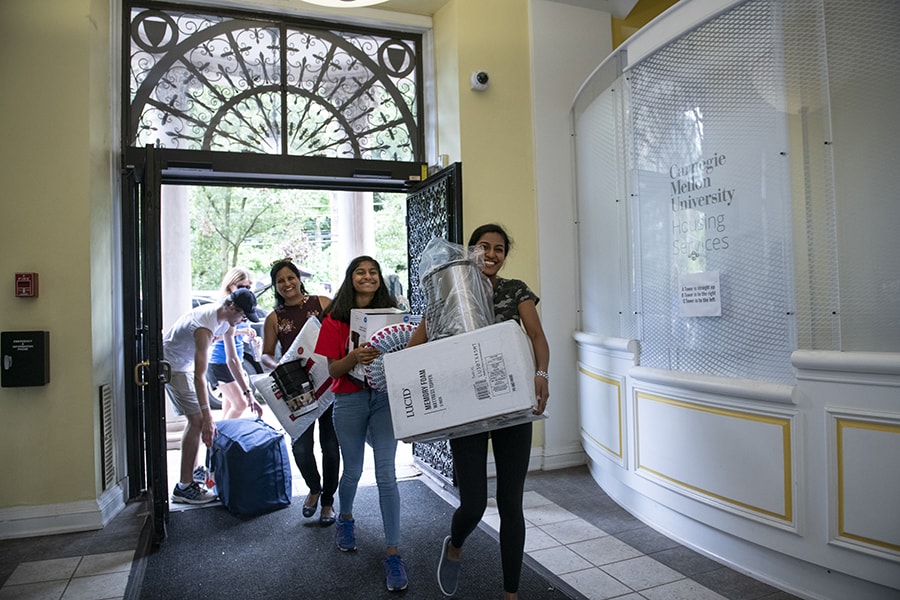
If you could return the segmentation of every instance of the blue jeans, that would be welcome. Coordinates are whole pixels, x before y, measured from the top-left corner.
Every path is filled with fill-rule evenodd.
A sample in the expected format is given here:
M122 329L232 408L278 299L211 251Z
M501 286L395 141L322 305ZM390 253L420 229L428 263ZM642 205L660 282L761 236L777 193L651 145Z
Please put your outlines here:
M363 469L366 442L373 448L376 481L385 536L386 546L400 546L400 500L395 471L395 458L397 443L394 435L387 393L373 390L362 390L347 394L336 394L333 409L334 424L344 465L338 489L341 516L352 514L354 501L358 485Z

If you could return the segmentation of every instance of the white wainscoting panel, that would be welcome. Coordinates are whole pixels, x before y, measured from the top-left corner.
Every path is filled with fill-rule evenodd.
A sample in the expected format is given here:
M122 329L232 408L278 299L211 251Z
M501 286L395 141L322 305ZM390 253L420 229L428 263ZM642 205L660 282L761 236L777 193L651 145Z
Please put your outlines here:
M609 458L620 465L624 464L624 455L623 424L624 420L623 403L624 382L622 377L602 372L579 363L578 368L578 376L580 392L580 419L583 442L600 450Z
M836 499L831 537L834 543L860 547L876 553L884 553L896 559L900 558L900 521L897 517L900 498L900 415L879 417L876 413L862 414L858 411L853 412L828 410L834 459L831 479Z
M792 438L790 417L700 403L639 391L635 391L637 471L646 476L660 479L663 485L673 486L678 490L729 510L747 511L761 517L794 526Z

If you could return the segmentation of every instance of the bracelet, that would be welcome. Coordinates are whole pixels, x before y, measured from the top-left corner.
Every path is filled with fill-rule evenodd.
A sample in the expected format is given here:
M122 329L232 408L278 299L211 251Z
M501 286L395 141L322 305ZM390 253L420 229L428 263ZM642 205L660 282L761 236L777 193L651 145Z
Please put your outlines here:
M549 382L549 373L543 370L538 370L535 372L535 376L543 377L545 379Z
M243 394L247 396L251 396L252 394L250 389L248 389L243 391Z
M210 408L211 407L207 404L208 405L199 405L199 406L202 412L204 410L209 410Z

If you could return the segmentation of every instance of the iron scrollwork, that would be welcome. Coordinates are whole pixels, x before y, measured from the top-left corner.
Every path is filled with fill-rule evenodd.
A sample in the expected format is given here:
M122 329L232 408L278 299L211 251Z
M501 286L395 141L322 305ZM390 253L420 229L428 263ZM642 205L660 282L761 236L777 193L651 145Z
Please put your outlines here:
M419 36L384 32L341 31L334 28L296 24L280 19L237 18L230 16L133 6L130 24L130 100L127 122L129 143L137 148L148 144L163 148L400 161L415 161L420 154L418 83L420 79Z

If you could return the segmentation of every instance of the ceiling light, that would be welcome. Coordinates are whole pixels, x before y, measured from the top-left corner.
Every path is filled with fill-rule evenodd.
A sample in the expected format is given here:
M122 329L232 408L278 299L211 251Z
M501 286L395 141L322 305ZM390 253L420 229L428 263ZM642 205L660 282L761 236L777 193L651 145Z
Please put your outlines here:
M386 2L388 0L302 0L308 3L326 7L339 8L348 8L372 6Z

